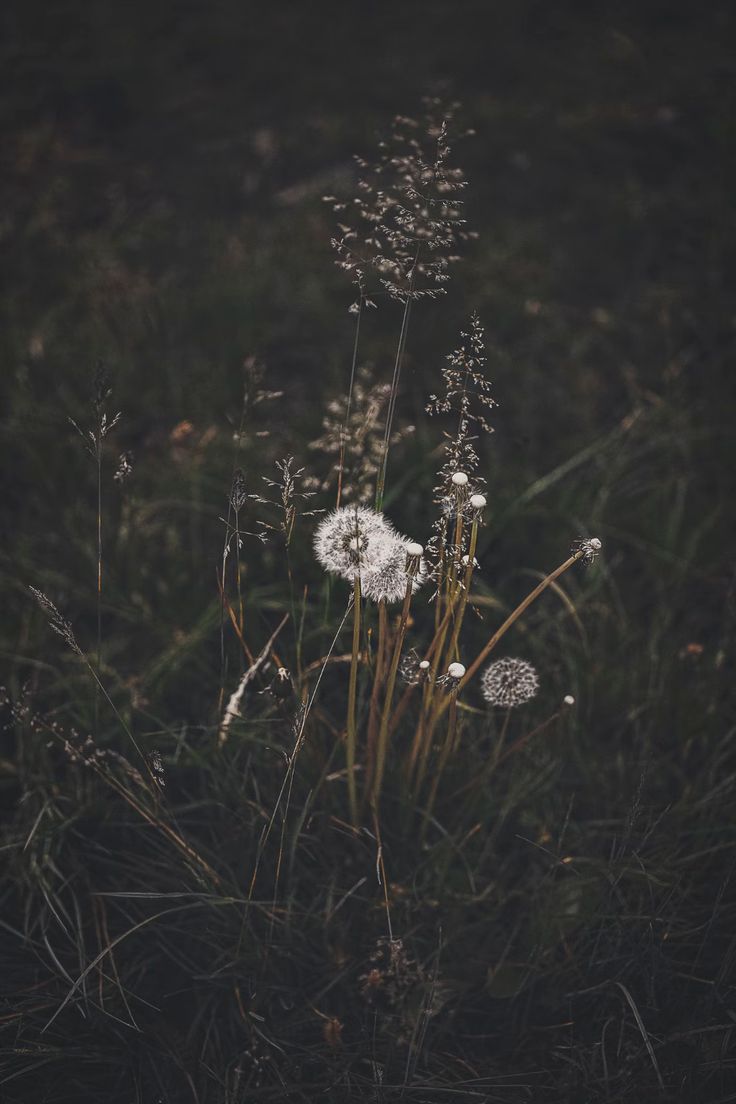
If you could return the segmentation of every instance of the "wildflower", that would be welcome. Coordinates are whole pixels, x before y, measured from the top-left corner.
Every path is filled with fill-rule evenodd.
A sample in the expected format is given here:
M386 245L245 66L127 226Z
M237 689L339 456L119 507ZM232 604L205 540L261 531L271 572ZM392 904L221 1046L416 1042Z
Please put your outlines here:
M398 541L403 541L382 514L368 507L354 505L335 509L321 521L317 528L314 539L315 554L325 570L352 582L357 574L362 578L386 565L396 554ZM401 543L401 550L404 562L406 558L405 544Z
M481 687L484 698L491 705L513 708L533 698L539 689L539 680L535 668L529 663L520 659L506 657L490 664L483 674L481 680Z
M408 585L411 580L413 593L421 586L427 577L427 567L422 557L423 547L398 534L394 534L391 552L379 566L365 570L361 578L364 596L376 602L383 600L389 603L400 601L405 597Z
M416 651L413 649L403 657L399 670L402 680L409 685L413 686L426 681L428 679L431 665L428 660L420 660Z
M573 543L571 550L572 554L582 553L581 560L585 564L590 566L600 553L602 548L602 543L600 539L596 538L580 538Z

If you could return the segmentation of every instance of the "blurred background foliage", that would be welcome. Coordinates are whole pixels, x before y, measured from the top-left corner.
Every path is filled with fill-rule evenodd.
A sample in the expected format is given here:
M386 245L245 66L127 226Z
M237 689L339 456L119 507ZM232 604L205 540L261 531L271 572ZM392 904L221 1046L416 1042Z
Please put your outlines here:
M524 834L558 833L575 794L570 830L580 849L604 861L643 815L648 830L670 809L663 837L654 835L652 863L684 899L711 942L697 953L698 967L734 962L727 918L717 913L733 862L734 705L729 691L734 635L734 336L736 45L731 4L488 2L376 4L96 2L32 0L2 6L2 124L0 378L2 650L6 684L83 729L91 724L92 695L83 671L50 634L24 588L36 584L71 618L82 645L92 651L95 628L95 472L68 418L89 426L95 364L102 357L113 375L109 412L122 411L105 459L104 674L117 705L149 747L191 729L207 748L219 681L218 567L235 455L254 493L285 454L310 468L326 404L346 390L352 342L351 288L332 262L332 213L321 197L355 188L354 152L370 155L395 113L415 114L425 93L462 101L462 120L476 132L455 150L468 178L467 217L480 239L468 247L444 298L413 309L398 417L417 428L391 455L386 512L412 537L428 538L440 429L422 410L472 310L484 322L497 411L481 456L491 507L481 546L481 596L504 607L564 557L571 538L588 531L604 539L605 558L569 584L576 617L552 597L517 630L513 645L537 663L551 704L570 691L580 702L557 756L541 750L530 766L545 779L530 802ZM553 934L532 929L492 977L491 995L527 1024L530 1004L512 1000L529 977L528 948L565 947L566 916L600 915L600 878L534 884L537 917L557 916ZM282 614L287 594L281 548L249 542L244 550L247 639L257 652ZM379 380L389 379L401 308L388 301L366 317L361 352ZM291 566L317 612L325 607L306 520L297 524ZM602 1099L624 1098L653 1068L642 1048ZM253 362L264 366L261 387L283 395L249 408L236 443ZM337 605L305 641L308 662L322 655ZM9 807L21 792L11 737L3 783ZM133 475L121 489L111 478L121 451L133 453ZM684 874L671 873L691 852L694 833L708 857ZM561 1093L589 1083L589 1068L554 1082ZM344 694L340 677L326 683L326 711ZM510 886L528 851L506 852ZM435 883L436 870L415 890L418 909ZM680 987L673 1006L700 1009ZM235 640L228 642L231 674L241 664ZM478 924L466 910L445 929ZM113 746L118 724L111 713L102 720ZM453 984L469 984L460 953ZM640 977L646 952L629 964Z

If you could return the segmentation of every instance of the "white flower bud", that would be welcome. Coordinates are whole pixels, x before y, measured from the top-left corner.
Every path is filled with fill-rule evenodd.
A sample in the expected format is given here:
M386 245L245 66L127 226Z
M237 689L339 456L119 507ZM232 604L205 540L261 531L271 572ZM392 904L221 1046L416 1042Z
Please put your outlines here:
M468 476L463 472L459 472L454 473L451 480L454 486L459 487L463 487L467 485L468 481Z
M450 678L455 679L460 679L465 675L466 669L462 663L456 662L452 662L448 667L447 673Z

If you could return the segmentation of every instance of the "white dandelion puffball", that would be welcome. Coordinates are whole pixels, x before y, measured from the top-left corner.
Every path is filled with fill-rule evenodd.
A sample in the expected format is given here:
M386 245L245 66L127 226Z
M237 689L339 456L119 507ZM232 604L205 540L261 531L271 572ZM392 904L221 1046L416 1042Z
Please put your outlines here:
M405 597L410 580L413 593L425 582L428 573L426 563L421 556L421 546L394 532L392 539L392 545L388 554L377 566L366 569L361 575L362 594L375 602L384 601L390 604L401 600ZM419 553L412 550L420 549Z
M398 535L384 515L366 506L346 506L334 510L320 521L314 536L314 549L317 558L326 571L340 576L352 582L357 575L363 578L365 574L384 565L395 551Z
M423 553L424 549L422 545L416 542L409 541L406 546L406 552L407 556L416 557L421 557Z
M453 474L451 478L452 483L456 488L465 487L468 482L468 477L466 473L458 471Z
M563 704L567 706L571 706L575 704L575 697L569 694L563 698Z
M487 501L484 495L480 494L474 494L469 498L469 503L471 507L478 510L483 509L487 505Z
M465 675L466 669L462 663L454 662L448 666L447 675L452 679L460 679Z
M481 688L483 696L490 705L512 708L527 702L535 696L539 687L539 680L535 668L527 661L507 657L491 663L481 677Z

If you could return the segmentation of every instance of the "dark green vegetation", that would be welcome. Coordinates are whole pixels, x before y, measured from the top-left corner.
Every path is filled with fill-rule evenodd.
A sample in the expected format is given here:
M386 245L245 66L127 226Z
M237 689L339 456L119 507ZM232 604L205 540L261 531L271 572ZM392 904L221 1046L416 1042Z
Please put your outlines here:
M734 34L729 4L587 5L568 15L534 3L449 5L432 1L390 13L283 3L257 16L241 5L14 3L3 9L2 348L2 644L7 692L1 773L5 869L0 917L2 1099L14 1102L497 1101L734 1101L736 760L733 672L734 305L726 277L734 262ZM480 542L479 613L465 627L471 651L583 531L603 538L603 559L564 578L514 629L501 651L535 662L542 691L510 720L508 746L546 720L570 692L577 706L482 779L496 724L468 712L460 751L444 780L425 847L396 771L390 771L382 825L393 962L374 838L349 829L341 746L348 665L328 667L286 798L277 805L292 744L293 706L249 690L228 741L219 748L220 614L217 581L244 386L251 379L238 458L252 493L285 454L323 475L326 462L306 446L319 435L326 402L346 392L352 337L349 286L331 264L331 216L319 196L352 187L351 152L369 150L394 111L413 112L422 92L439 90L460 97L476 134L456 152L469 180L468 220L480 233L442 299L413 310L398 418L417 427L390 456L386 513L410 535L427 539L441 428L422 408L472 309L486 325L497 431L481 448L490 506ZM37 585L62 611L94 666L96 645L96 469L67 418L91 425L94 365L101 356L114 373L109 412L123 412L103 451L102 680L115 708L96 693L85 664L53 634L25 588ZM292 605L279 535L266 548L246 537L242 552L246 642L255 655ZM346 587L326 589L311 553L312 519L297 520L289 554L297 605L307 584L303 666L324 656L345 607ZM388 302L367 319L362 349L378 380L389 379L401 308ZM63 749L98 729L99 771L73 760ZM148 757L160 754L167 786L149 784L125 726ZM237 637L226 632L227 694L244 668ZM254 406L250 357L266 365L261 386L284 396ZM120 451L133 452L133 475L121 489L113 477ZM275 643L282 662L295 668L293 625ZM422 646L431 615L419 607L408 641ZM248 506L243 524L278 515Z

